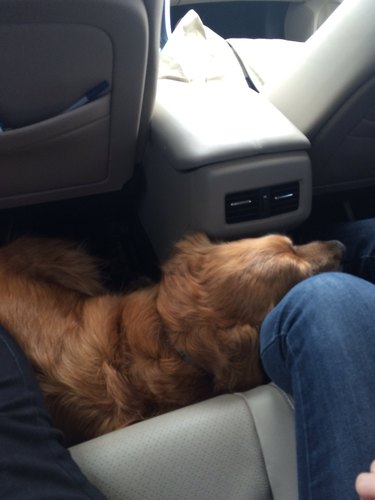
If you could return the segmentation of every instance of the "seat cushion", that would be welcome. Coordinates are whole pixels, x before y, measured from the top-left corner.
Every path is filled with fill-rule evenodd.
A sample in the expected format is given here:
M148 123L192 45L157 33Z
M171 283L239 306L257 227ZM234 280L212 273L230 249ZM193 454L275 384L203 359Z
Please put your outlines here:
M71 454L87 476L111 500L121 499L142 500L170 499L231 500L253 499L260 500L297 500L295 445L292 406L285 394L271 384L240 394L224 395L150 419L71 448Z

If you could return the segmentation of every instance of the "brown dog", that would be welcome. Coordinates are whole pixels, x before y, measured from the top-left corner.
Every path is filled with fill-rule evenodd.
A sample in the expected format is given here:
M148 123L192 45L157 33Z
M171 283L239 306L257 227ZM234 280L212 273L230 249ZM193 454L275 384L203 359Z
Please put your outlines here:
M105 294L101 286L97 262L81 249L67 242L44 239L20 239L0 249L0 321L16 338L33 364L48 407L56 424L64 431L69 443L99 435L135 422L224 392L249 389L262 383L263 377L258 354L258 328L265 316L293 285L318 272L339 269L344 246L338 242L316 242L296 247L287 237L275 235L216 244L200 233L187 237L176 245L173 255L164 266L161 282L128 294L118 295Z

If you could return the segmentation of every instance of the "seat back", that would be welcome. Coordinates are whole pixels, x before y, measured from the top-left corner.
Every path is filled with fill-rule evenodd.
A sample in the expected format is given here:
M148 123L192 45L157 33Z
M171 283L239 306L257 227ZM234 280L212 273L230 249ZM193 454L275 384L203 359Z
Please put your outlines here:
M285 18L284 27L284 33L285 39L304 42L315 32L332 13L343 0L306 0L302 1L289 3Z
M298 127L310 140L312 144L311 150L314 188L315 194L356 188L375 184L375 170L373 166L375 162L375 60L373 47L375 28L375 2L371 0L344 0L327 20L304 44L303 54L299 54L294 64L288 66L288 70L274 75L261 90L278 109Z
M0 120L3 130L0 134L0 208L5 207L84 195L119 189L131 178L136 159L141 155L155 96L162 4L162 0L68 0L61 2L46 0L0 0ZM72 111L63 112L103 80L111 85L104 95Z
M150 419L71 448L71 454L88 478L111 500L172 500L180 498L186 500L243 500L251 498L259 500L294 500L298 499L293 412L291 403L284 393L271 384L242 394L225 395Z

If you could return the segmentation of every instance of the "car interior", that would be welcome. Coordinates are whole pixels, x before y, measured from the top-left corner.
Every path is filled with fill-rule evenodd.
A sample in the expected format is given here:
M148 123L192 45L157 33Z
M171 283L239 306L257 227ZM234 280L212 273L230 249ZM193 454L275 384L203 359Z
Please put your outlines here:
M173 242L187 232L199 229L215 239L228 240L276 232L296 236L313 233L325 222L360 219L374 216L375 154L375 62L371 40L375 25L375 4L373 0L69 0L0 0L0 66L5 77L0 80L0 212L1 244L24 234L56 236L84 242L91 252L106 260L107 287L115 292L143 279L159 279L161 262L169 255ZM158 416L72 447L69 451L86 475L110 500L232 499L295 500L298 496L292 398L271 383L243 393L227 394Z

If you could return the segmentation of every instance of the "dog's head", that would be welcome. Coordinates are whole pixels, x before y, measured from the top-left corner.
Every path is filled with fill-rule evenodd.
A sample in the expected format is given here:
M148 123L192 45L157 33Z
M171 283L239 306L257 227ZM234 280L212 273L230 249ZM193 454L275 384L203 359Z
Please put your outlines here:
M343 256L344 246L338 241L316 242L298 246L285 236L275 235L240 240L227 243L213 243L205 235L198 233L189 236L177 243L172 257L165 263L157 303L159 312L174 344L180 350L185 351L201 366L214 375L218 391L243 389L259 384L262 377L258 359L258 328L265 316L295 284L319 272L338 270Z

